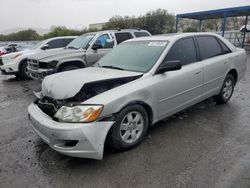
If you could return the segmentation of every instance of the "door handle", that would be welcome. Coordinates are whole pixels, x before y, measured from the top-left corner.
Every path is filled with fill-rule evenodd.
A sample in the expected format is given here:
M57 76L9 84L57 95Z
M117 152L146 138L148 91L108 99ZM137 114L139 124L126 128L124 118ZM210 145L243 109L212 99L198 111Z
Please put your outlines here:
M199 72L195 72L195 75L197 75L201 73L201 71L197 71Z

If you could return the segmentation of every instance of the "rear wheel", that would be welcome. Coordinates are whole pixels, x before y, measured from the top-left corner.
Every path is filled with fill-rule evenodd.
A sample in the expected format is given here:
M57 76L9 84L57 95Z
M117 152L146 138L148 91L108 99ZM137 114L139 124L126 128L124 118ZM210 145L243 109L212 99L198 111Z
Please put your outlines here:
M234 77L230 74L228 74L225 79L223 85L219 94L219 95L216 96L215 99L218 104L222 104L227 103L230 99L234 91L235 81Z
M28 73L28 71L27 66L28 66L27 62L26 62L22 63L22 64L20 68L19 74L18 75L20 79L26 80L30 80L31 78Z
M112 126L110 137L111 135L111 145L114 149L119 150L126 150L131 149L138 145L146 134L148 129L149 122L148 119L148 115L146 111L142 106L136 104L124 108L118 115L116 119L116 123Z

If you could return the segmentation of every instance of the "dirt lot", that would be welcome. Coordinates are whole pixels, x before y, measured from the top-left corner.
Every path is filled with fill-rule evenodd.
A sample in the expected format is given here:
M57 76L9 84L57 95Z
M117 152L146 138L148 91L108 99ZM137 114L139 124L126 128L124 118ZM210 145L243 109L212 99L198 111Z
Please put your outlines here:
M225 105L217 105L210 99L199 104L162 122L151 128L148 135L140 146L130 151L118 153L109 149L105 151L104 160L100 161L74 158L64 156L50 149L32 130L27 117L27 106L34 100L33 91L39 89L40 83L33 81L16 81L0 74L0 187L98 187L178 187L203 188L220 187L225 188L250 187L250 56L248 62L248 71L245 77L238 85L231 101Z

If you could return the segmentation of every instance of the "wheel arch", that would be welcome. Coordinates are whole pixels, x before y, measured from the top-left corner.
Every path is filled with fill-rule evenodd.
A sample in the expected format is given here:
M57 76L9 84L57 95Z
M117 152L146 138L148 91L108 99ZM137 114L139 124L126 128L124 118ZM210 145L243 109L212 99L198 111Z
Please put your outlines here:
M118 113L125 108L129 106L137 104L142 106L146 111L148 115L149 121L149 126L151 126L153 122L153 111L151 106L145 102L144 101L136 100L137 101L133 101L128 103L121 108L116 114Z
M86 66L87 65L83 62L79 60L70 60L72 61L67 61L60 63L57 67L57 71L60 72L61 71L63 67L70 65L74 65L79 67L80 68L85 68Z
M237 70L233 68L233 69L230 70L227 74L227 75L230 74L234 77L235 81L235 84L237 82L238 78L238 74Z
M18 73L20 73L21 67L23 64L23 63L27 62L28 58L26 58L22 59L19 63L18 68Z

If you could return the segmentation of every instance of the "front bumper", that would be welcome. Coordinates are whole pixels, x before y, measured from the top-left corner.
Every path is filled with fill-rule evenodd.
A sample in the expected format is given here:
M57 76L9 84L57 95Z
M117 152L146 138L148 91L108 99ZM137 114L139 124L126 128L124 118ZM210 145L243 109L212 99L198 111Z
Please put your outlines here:
M11 61L7 62L9 63L3 64L3 60L1 60L0 67L0 72L1 70L2 74L7 75L15 74L14 75L18 73L18 64L20 64L16 61L15 60Z
M52 74L56 72L56 70L54 69L35 69L37 70L30 68L29 66L27 67L30 77L35 80L40 80L44 79L44 77Z
M54 121L51 117L42 112L36 104L32 103L28 108L29 116L33 128L38 135L53 149L65 155L76 157L97 159L101 160L103 157L104 144L109 130L114 123L113 121L107 121L87 123L63 123Z

